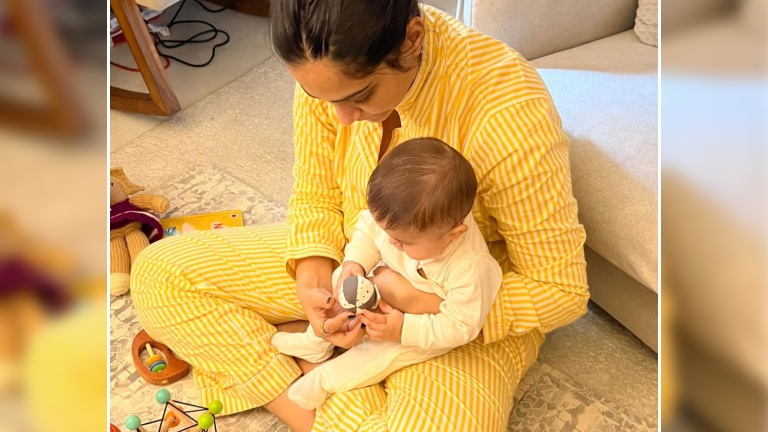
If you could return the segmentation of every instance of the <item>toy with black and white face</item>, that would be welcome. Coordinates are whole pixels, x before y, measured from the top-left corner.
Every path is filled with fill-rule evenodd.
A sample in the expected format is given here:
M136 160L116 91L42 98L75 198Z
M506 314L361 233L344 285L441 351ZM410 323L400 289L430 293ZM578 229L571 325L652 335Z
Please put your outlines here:
M355 314L359 313L363 310L371 310L378 306L380 295L377 287L365 277L357 275L352 275L343 281L338 300L339 305L344 309Z

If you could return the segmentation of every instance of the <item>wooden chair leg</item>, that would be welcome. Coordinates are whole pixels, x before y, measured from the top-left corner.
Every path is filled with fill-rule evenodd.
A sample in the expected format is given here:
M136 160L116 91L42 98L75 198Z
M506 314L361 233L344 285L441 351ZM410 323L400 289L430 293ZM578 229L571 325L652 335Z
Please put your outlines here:
M180 105L171 85L135 0L110 0L111 6L120 25L126 40L147 87L148 93L135 92L111 86L110 91L111 108L144 114L168 116L180 111Z
M86 112L77 89L65 48L56 34L52 20L47 10L39 0L10 0L5 2L8 16L16 23L20 41L30 61L33 74L42 88L47 102L46 106L26 106L19 102L5 99L0 100L0 120L10 125L60 135L73 137L83 132L87 125Z

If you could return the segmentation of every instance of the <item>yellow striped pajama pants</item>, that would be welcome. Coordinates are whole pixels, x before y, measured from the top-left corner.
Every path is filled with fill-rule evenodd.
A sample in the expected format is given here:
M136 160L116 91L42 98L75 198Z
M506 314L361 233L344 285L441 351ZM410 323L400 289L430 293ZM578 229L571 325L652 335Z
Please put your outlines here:
M134 264L131 277L132 299L142 326L154 338L168 345L178 356L191 364L195 383L200 390L202 404L216 398L223 402L225 415L261 406L275 398L302 374L292 358L278 353L269 343L277 324L306 318L295 294L295 283L287 274L284 260L287 232L284 224L273 225L201 232L165 239L146 248ZM317 411L313 431L505 431L515 389L523 374L534 361L544 337L536 331L522 336L514 336L486 345L481 338L441 356L396 372L377 385L333 395Z

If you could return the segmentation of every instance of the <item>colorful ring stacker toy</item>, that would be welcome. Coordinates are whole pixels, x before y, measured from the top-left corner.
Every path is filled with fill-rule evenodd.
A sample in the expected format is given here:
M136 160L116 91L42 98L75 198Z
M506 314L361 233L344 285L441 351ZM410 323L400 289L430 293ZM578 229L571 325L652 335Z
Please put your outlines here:
M187 375L190 369L190 365L174 356L167 346L154 340L147 334L145 330L141 330L134 339L132 346L132 354L134 364L142 378L152 385L166 385L175 382ZM149 356L143 364L140 359L141 353L145 348Z

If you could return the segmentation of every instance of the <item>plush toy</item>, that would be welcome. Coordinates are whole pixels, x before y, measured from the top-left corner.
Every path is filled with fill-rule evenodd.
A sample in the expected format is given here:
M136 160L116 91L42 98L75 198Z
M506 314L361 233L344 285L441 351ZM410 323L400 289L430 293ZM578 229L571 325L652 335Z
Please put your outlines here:
M145 189L132 183L121 168L111 168L110 173L110 290L112 295L121 295L129 291L129 285L131 265L141 251L147 246L163 237L163 229L158 217L149 211L159 214L166 212L169 206L168 200L160 195L146 194L133 195Z
M352 275L343 281L338 300L340 306L344 309L357 315L360 311L373 309L377 307L380 297L378 289L375 285L366 278L358 275Z
M13 216L0 210L0 395L18 391L23 384L22 373L25 369L29 346L42 329L46 327L54 315L59 315L68 310L72 303L71 285L74 281L78 272L77 265L67 252L50 246L23 231L16 222Z

